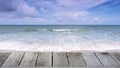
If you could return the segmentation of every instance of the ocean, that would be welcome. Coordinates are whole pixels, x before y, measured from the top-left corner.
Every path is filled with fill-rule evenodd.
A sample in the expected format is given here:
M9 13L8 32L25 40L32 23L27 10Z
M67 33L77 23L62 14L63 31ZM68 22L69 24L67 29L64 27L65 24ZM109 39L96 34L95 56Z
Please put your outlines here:
M0 28L0 50L3 51L41 51L45 52L50 51L55 52L68 51L119 51L120 49L120 26L114 25L115 26L109 25L100 25L102 26L96 25L1 25Z

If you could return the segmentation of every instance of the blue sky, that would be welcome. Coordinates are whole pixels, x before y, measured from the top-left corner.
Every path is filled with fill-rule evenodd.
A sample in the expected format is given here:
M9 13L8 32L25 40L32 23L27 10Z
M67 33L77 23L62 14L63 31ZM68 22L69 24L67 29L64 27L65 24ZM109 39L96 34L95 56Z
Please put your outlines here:
M69 25L73 24L78 25L94 25L92 24L99 25L120 25L120 0L0 0L0 24L5 25L10 24L8 25L18 24L22 25L26 24L31 25L31 24L35 25L39 25L60 24L65 25L63 24Z

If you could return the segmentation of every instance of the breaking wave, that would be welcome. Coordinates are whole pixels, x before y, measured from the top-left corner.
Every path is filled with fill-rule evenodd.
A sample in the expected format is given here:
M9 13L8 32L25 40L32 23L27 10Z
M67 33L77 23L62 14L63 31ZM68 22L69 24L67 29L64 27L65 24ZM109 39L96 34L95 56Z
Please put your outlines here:
M42 31L55 32L82 32L87 31L89 30L81 29L53 29L55 28L51 29L44 29L46 28L42 29L32 28L26 28L28 29L24 29L23 31L28 32L33 32Z
M78 31L80 29L52 29L53 32L71 32Z

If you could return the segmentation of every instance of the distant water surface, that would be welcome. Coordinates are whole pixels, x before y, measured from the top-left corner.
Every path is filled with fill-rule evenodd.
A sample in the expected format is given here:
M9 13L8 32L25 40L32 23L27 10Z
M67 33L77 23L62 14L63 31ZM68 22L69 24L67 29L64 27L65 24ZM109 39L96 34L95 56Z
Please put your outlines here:
M67 26L67 25L62 26L54 25L40 25L42 26L28 25L30 26L24 25L18 26L12 25L14 26L10 25L12 26L0 26L0 50L6 50L23 51L77 51L86 50L101 51L105 51L120 50L120 26L94 26L79 26L71 25Z

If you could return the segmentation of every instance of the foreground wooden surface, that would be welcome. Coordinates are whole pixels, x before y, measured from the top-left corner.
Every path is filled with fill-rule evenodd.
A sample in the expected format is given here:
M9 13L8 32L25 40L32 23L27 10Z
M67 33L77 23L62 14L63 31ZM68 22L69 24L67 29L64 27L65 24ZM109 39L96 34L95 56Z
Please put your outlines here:
M45 53L39 52L14 52L10 53L6 52L0 52L0 67L26 67L24 68L29 67L71 67L92 68L120 68L120 53L115 52L109 53L101 53L85 52L81 52L83 53L78 52L74 52L60 53L50 53L52 52L48 53L44 52Z

